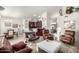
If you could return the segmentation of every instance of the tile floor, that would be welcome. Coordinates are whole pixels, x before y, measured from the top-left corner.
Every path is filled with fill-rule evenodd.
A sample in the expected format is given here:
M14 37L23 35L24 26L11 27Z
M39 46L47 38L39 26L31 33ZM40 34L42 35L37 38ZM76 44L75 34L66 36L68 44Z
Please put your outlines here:
M37 49L36 44L44 40L43 39L41 36L38 40L29 42L30 43L27 43L28 46L34 50L31 52L36 53L38 52ZM22 36L18 37L14 37L13 39L9 39L9 40L11 44L12 45L21 41L24 41L25 43L26 40L27 39Z
M60 52L67 53L78 53L79 51L78 52L79 48L78 50L76 46L72 46L67 44L62 43L62 45L60 51ZM37 45L36 44L44 40L42 39L44 38L40 37L41 38L35 41L29 42L30 43L26 44L34 50L31 52L35 53L38 53ZM22 36L18 36L20 37L16 37L13 39L8 40L10 41L12 45L18 42L23 41L25 42L27 40Z

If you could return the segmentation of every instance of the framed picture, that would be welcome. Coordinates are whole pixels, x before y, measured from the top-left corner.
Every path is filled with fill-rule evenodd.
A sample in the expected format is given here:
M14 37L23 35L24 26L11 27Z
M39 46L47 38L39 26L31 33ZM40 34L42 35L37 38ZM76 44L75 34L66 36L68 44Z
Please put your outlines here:
M13 28L18 28L18 24L13 24Z
M68 21L64 21L64 29L75 29L75 20L66 20Z
M29 21L25 20L25 28L28 28L28 22Z
M57 18L51 18L51 33L56 33L57 31Z
M9 22L5 22L5 26L7 27L11 27L11 23Z

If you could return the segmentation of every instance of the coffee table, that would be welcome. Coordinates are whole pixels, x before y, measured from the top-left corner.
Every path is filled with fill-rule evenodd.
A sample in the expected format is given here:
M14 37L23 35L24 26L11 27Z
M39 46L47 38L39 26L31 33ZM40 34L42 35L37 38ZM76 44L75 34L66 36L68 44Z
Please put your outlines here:
M48 40L50 41L43 40L45 41L43 41L39 43L37 43L38 51L38 52L42 52L51 53L56 53L60 50L61 44L61 42L55 41L54 40L52 41Z

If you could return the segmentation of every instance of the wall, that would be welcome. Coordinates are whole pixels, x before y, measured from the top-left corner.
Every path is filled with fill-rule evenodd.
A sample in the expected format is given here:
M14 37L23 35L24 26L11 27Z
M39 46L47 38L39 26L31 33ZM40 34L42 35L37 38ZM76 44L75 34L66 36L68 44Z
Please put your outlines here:
M37 20L42 21L42 28L44 28L48 29L49 26L47 26L48 21L47 20L47 12L43 12L42 15L41 13L39 19L32 19L34 20L30 19L33 17L29 18L31 17L23 19L22 24L23 22L23 30L25 31L29 31L29 21L39 21ZM25 27L26 27L26 28L25 29Z
M13 28L11 27L5 27L5 22L13 22L10 20L11 21L5 20L1 20L1 24L0 22L1 26L1 34L7 31L7 29Z
M48 29L47 23L48 23L47 19L48 21L47 16L47 12L43 12L41 15L42 20L41 18L40 20L42 21L42 27Z
M58 28L59 27L61 27L61 31L63 35L64 32L64 20L75 20L76 21L75 26L75 30L74 31L76 32L75 39L75 43L76 41L75 45L79 47L79 12L75 12L69 15L67 15L69 17L65 17L65 16L66 15L62 16L57 17Z
M70 18L71 20L75 20L76 22L76 29L75 30L76 34L75 38L77 39L75 41L77 46L79 47L79 12L76 12L72 14L71 13Z
M0 18L0 23L1 27L0 25L0 31L1 33L0 34L2 34L6 32L7 32L8 29L13 29L17 32L19 28L19 31L23 31L21 30L22 28L21 24L22 26L22 20L18 19L11 18L7 18L3 17L5 18ZM5 24L5 22L7 22L11 23L11 26L10 27L6 27ZM21 27L15 28L11 27L14 25L12 24L17 24Z
M22 20L23 27L23 31L28 31L29 29L29 20L31 19L26 19L28 18Z

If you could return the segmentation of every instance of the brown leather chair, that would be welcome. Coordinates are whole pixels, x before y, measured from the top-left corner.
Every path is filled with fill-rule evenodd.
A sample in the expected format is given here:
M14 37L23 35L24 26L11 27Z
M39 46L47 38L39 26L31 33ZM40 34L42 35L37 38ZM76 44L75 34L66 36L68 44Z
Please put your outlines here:
M53 35L52 36L49 32L49 30L44 29L43 34L43 39L54 40Z
M43 38L46 39L47 39L47 36L49 36L49 30L44 29L43 32Z
M7 39L10 39L14 37L14 31L15 30L12 29L8 30L8 31L5 35L6 40Z
M9 41L6 39L2 39L0 42L0 53L28 53L32 52L32 49L30 48L22 41L13 45L11 45Z
M65 43L72 44L72 46L75 42L75 31L66 30L64 34L65 35L61 35L60 40Z
M37 31L36 35L39 36L43 36L43 29L42 28L38 28Z
M7 39L3 38L0 38L0 53L9 53L13 52L12 49L12 47L10 43Z
M13 46L13 51L16 53L31 53L32 51L33 50L26 45L28 44L25 44L25 43L21 41L22 42L19 42L13 45L12 48Z

